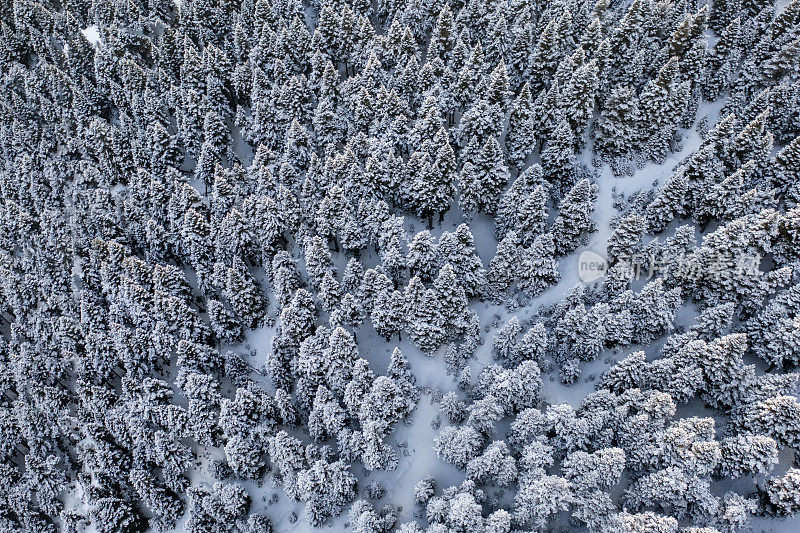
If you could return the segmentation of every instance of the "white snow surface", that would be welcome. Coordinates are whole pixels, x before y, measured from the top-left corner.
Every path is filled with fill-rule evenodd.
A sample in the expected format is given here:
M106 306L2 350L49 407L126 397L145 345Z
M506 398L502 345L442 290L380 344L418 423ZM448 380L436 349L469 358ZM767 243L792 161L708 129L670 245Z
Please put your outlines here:
M90 43L95 47L100 40L100 36L99 31L97 25L92 25L82 30L83 34Z

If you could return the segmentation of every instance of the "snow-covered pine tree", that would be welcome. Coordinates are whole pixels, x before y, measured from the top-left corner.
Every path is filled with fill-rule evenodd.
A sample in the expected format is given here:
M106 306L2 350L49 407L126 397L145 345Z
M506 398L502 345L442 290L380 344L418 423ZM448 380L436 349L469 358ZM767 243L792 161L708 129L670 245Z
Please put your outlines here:
M591 217L598 194L598 186L587 179L584 179L575 184L564 198L559 206L559 211L551 227L555 247L556 255L564 255L573 251L578 247L580 238L585 233L594 232L595 224Z
M492 136L488 138L477 155L474 164L474 168L480 188L479 201L479 206L490 214L494 214L497 208L497 202L510 177L509 171L504 161L504 154L496 138Z
M512 106L505 141L509 162L518 168L522 167L525 160L533 151L536 145L535 132L535 126L533 114L533 103L529 83L525 82Z
M555 127L553 134L549 136L544 149L541 153L542 163L547 179L550 183L562 190L566 190L573 186L577 175L577 164L574 152L576 142L572 129L563 114Z

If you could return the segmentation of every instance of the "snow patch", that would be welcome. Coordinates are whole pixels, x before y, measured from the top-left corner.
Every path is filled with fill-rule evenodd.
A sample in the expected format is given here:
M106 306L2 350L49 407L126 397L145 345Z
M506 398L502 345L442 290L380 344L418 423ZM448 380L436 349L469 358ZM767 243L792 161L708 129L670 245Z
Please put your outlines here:
M81 31L88 41L95 47L100 40L99 30L97 25L91 25Z

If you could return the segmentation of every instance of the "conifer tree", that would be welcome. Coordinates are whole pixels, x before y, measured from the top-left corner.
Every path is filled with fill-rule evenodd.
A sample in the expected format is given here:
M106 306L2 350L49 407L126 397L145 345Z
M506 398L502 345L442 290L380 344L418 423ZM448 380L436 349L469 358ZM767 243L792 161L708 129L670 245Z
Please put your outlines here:
M559 207L559 211L552 225L551 230L557 255L563 255L575 250L578 245L581 234L594 232L595 224L591 218L591 214L594 210L594 204L597 198L597 185L584 179L574 185L562 201Z
M481 260L476 253L474 237L467 224L461 224L452 232L446 232L442 234L437 245L437 252L440 264L448 263L452 266L457 279L463 284L465 292L468 297L473 297L479 294L483 287L485 275Z
M521 235L521 244L528 245L538 236L544 232L545 227L548 216L547 212L546 203L547 199L544 190L543 186L539 186L522 198L517 215L517 222L515 226L516 231Z
M576 178L577 170L577 165L574 153L575 139L571 128L566 118L562 117L555 129L553 135L549 137L545 147L541 154L543 167L548 181L563 190L572 186Z
M495 234L501 238L508 230L515 229L519 230L520 226L530 226L538 228L538 220L546 217L546 212L542 214L534 214L539 206L544 210L546 201L542 169L538 164L534 164L518 175L512 184L503 194L498 204L498 209L495 218L496 225ZM525 208L521 208L520 197L527 204Z
M448 5L444 4L439 14L428 45L428 53L430 57L438 57L445 61L449 59L455 44L456 36L453 15Z
M436 245L433 237L429 231L425 230L416 234L409 244L406 264L413 274L424 280L429 281L433 279L439 265L436 250Z
M618 260L631 262L645 230L644 220L636 213L632 213L621 220L608 241L608 252L609 262L613 263Z
M246 324L251 327L262 317L266 307L266 303L262 295L251 276L242 263L238 262L231 268L227 268L227 273L225 289L226 294L234 310L239 318Z
M470 220L473 215L477 211L482 191L479 172L475 165L467 160L464 164L459 174L458 181L458 186L459 192L458 199L459 207L467 220Z
M597 60L592 60L584 65L578 67L564 86L561 92L561 106L564 110L565 115L570 123L574 137L581 145L595 107L595 99L599 84Z
M538 295L549 286L558 282L561 277L561 273L558 267L558 263L554 257L554 252L558 249L553 233L545 233L535 238L531 246L522 253L519 287L533 298Z
M330 321L332 326L336 327L341 326L346 326L355 329L363 323L366 317L366 313L358 299L352 293L348 292L344 296L331 314Z
M615 87L604 103L594 131L595 141L594 146L601 157L610 159L620 157L624 157L631 153L635 142L635 129L639 119L638 101L633 90L630 86L619 85Z
M376 332L388 341L394 334L398 334L398 340L401 340L401 333L406 327L406 313L405 300L403 294L399 291L381 290L374 298L373 306L371 316L372 323Z
M445 333L449 336L458 335L466 331L469 323L469 315L468 302L464 290L457 282L455 273L452 266L448 263L442 267L434 281L434 289L439 310L444 322Z
M537 84L533 89L538 91L542 89L546 81L555 69L563 51L560 47L562 36L558 34L562 21L552 17L539 35L538 40L533 50L532 56L529 62L531 70L531 79ZM565 9L561 18L568 21L571 17L569 11Z
M509 170L505 164L502 150L494 137L490 137L483 146L475 161L475 170L480 187L479 204L487 213L492 214L496 211L498 200L509 178Z
M797 187L793 185L797 183L800 176L800 136L797 137L776 154L775 161L778 168L776 175L776 184L780 192L785 192L792 191L793 198L796 198L796 194Z
M445 337L445 320L436 302L436 293L431 289L426 289L418 277L412 277L405 290L404 297L406 308L405 316L410 337L424 353L430 353L436 350L442 343Z
M529 84L527 81L523 86L512 107L506 135L506 145L509 161L519 169L527 157L534 149L536 145L535 134L535 125L533 111L533 103Z
M487 275L487 289L495 300L500 300L502 296L516 280L518 276L521 258L520 241L516 232L512 230L504 236L498 245L496 252L490 263Z

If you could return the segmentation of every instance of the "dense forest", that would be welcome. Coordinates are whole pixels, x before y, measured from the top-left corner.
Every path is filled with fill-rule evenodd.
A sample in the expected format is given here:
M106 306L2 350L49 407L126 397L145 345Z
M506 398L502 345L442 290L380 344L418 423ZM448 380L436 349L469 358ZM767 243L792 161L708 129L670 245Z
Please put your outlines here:
M356 533L500 533L571 530L604 533L727 533L759 524L792 531L789 515L800 511L800 33L799 0L167 0L1 0L0 19L0 532L116 532L265 533L325 527Z

